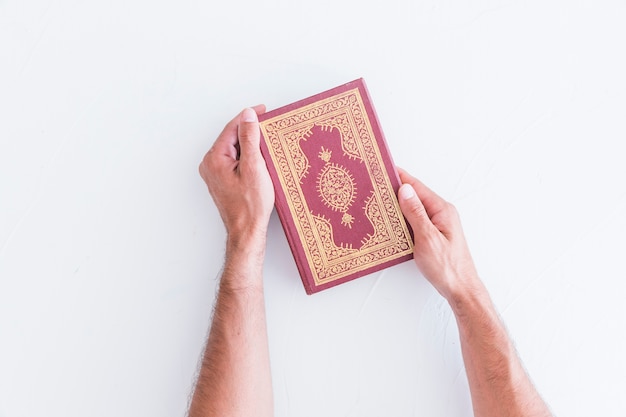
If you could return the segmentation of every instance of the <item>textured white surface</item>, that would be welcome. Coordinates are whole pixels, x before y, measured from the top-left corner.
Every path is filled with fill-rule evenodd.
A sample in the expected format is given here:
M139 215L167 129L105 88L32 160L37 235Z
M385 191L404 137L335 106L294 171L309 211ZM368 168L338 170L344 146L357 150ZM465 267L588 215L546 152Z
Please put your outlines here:
M459 207L476 263L540 392L559 416L626 416L626 306L624 302L626 243L626 76L626 3L622 1L355 1L144 1L0 0L0 416L183 416L208 324L224 245L221 221L197 173L197 164L227 120L243 108L263 101L271 109L362 76L367 82L395 160ZM310 297L305 295L276 215L271 216L265 277L276 416L470 416L471 408L455 323L448 307L410 262Z

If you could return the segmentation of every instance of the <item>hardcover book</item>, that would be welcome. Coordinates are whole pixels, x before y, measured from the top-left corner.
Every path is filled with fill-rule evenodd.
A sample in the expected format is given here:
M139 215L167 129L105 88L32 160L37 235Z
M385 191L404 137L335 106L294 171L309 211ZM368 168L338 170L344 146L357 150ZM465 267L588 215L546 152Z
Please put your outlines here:
M276 198L275 205L307 294L312 294L413 258L413 247L411 232L401 212L397 198L400 181L385 140L363 79L359 79L327 91L266 113L260 116L261 149L273 182Z

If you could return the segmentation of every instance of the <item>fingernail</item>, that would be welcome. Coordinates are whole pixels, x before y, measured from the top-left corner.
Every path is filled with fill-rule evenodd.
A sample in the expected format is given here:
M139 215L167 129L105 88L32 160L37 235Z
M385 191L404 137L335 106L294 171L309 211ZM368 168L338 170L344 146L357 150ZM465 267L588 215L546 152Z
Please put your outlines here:
M257 117L256 112L251 108L245 108L242 113L241 120L244 122L255 122L258 120Z
M401 200L407 200L412 198L416 196L415 190L413 188L410 184L403 184L400 188L398 192L398 195Z

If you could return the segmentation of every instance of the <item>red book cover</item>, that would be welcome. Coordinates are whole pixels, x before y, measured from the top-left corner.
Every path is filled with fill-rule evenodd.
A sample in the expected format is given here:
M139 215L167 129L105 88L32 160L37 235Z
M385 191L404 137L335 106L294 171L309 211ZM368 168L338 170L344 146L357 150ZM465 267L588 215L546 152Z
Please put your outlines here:
M259 117L262 138L261 149L274 185L276 198L275 205L307 294L311 294L413 258L413 246L411 232L401 212L397 199L397 191L401 184L363 79L354 81L266 113Z

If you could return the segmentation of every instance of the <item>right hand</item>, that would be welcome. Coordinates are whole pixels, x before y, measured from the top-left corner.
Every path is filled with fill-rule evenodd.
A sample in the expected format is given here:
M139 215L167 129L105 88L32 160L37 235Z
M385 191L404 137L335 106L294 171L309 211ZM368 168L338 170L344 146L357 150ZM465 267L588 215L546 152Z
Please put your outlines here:
M253 108L245 109L228 123L200 164L199 170L219 211L225 225L229 238L235 241L252 239L261 242L264 247L265 235L274 203L274 191L268 170L260 150L260 135L258 115L264 113L266 106L260 105Z
M418 180L398 167L400 178L403 184L400 188L398 194L399 203L402 211L413 229L414 237L414 260L421 272L438 291L450 302L468 291L481 285L465 239L458 214L454 206L440 197Z

